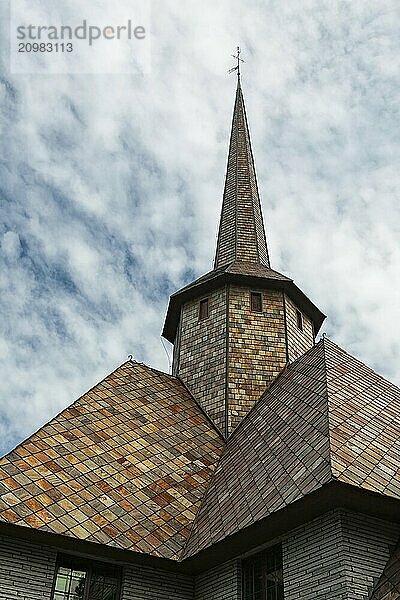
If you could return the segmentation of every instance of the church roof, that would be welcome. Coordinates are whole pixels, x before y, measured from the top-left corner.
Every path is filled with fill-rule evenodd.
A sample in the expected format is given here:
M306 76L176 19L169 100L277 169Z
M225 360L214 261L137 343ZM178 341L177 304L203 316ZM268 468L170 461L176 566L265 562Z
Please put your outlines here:
M220 268L210 271L189 284L180 290L175 294L179 294L196 287L201 284L212 280L223 274L247 275L272 280L289 282L294 280L272 269L261 264L248 261L234 261Z
M238 81L233 115L224 191L214 268L218 269L228 265L234 261L242 261L250 263L257 263L266 267L270 267L267 245L255 170L244 100L239 77Z
M195 515L223 449L223 441L183 385L175 378L138 363L126 362L1 460L0 465L0 520L19 525L130 550L168 558L177 558L182 551Z
M316 346L286 368L243 420L237 429L228 440L221 460L214 474L194 523L185 554L189 556L280 510L334 480L400 499L400 389L387 381L328 339L322 339Z
M329 340L323 338L316 346L286 368L250 411L226 443L178 379L138 363L126 362L0 461L0 521L155 556L181 560L269 516L335 480L400 500L400 390Z

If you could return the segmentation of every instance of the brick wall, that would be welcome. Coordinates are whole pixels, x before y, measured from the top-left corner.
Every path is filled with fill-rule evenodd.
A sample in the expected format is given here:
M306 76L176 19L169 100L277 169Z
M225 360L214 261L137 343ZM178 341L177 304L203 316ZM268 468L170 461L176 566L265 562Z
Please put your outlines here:
M303 332L297 327L296 306L290 298L285 293L286 318L287 326L288 348L289 361L294 361L308 350L314 345L314 339L312 320L302 312L303 326Z
M194 591L193 580L191 576L155 570L149 567L126 567L124 571L123 588L121 600L193 600L193 595Z
M39 600L50 599L55 569L56 551L48 547L27 543L0 535L0 596L1 600Z
M228 413L229 433L233 430L247 413L265 390L267 385L275 378L285 365L286 357L284 318L284 311L282 293L278 291L250 289L246 287L229 286L229 378ZM250 311L250 291L262 293L263 311L259 313Z
M384 521L363 515L359 515L351 513L342 513L342 529L343 551L345 558L345 565L348 593L347 600L367 600L374 584L381 575L392 550L396 544L400 534L400 528L399 524Z
M195 577L195 591L194 600L241 600L241 574L240 561L233 560L228 562L213 569L205 572Z
M285 600L368 600L372 587L381 574L400 533L400 525L336 509L292 531L281 540L274 540L271 544L282 540L285 589ZM233 560L193 577L187 575L157 570L143 566L124 566L123 584L121 600L241 600L241 560ZM55 572L56 549L0 536L0 600L49 600Z
M200 403L222 432L224 426L226 343L226 292L225 287L215 291L209 295L209 318L199 321L199 299L186 303L182 310L178 348L174 350L180 354L175 361L177 373L189 388L196 400Z
M389 549L397 540L399 533L399 526L394 524L369 517L338 510L329 513L291 532L283 541L283 550L285 593L285 600L309 600L317 598L321 600L368 600L373 583L381 574L389 556Z
M331 512L291 532L283 541L283 553L285 600L313 600L317 598L321 600L332 600L347 599L345 567L345 560L342 553L340 513Z
M284 303L282 291L254 289L242 286L229 285L209 294L209 318L199 322L199 303L201 298L186 303L183 307L174 350L174 373L181 377L195 397L221 431L225 434L226 373L228 381L227 406L228 433L232 432L252 407L269 384L285 366L287 359L294 360L314 345L312 321L303 314L303 332L297 327L296 305L286 295ZM263 311L259 313L250 311L250 291L262 293ZM285 311L286 317L287 343L286 348ZM228 302L228 332L226 326ZM228 347L228 364L227 359L227 343Z
M55 574L57 550L50 547L28 543L6 537L0 536L0 600L50 600L53 582ZM193 600L193 578L190 576L155 570L148 567L133 567L129 566L124 568L123 582L121 600Z

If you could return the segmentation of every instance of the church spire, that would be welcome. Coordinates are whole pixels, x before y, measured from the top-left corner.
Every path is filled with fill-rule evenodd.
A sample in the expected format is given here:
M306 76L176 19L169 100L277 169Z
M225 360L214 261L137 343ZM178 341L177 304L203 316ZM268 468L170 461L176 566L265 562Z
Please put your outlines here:
M270 268L268 252L252 151L244 101L239 75L237 86L230 141L225 183L217 246L214 264L214 269L219 269L227 266L234 262L246 262L261 264Z
M288 362L293 361L313 346L315 337L325 317L321 312L303 293L291 279L270 268L267 246L244 102L239 76L238 78L221 216L214 269L183 288L171 296L162 336L174 344L173 374L181 379L224 437L229 436ZM238 50L237 65L230 71L239 71L241 58Z

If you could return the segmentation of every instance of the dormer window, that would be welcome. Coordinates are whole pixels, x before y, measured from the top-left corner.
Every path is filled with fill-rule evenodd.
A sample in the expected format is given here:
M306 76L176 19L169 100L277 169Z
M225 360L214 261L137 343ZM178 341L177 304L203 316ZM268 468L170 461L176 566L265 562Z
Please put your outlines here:
M208 318L209 316L209 300L210 299L207 298L200 300L199 309L199 320L204 320Z
M254 312L262 312L262 294L257 292L251 292L250 297L251 311Z
M302 332L303 330L303 317L302 313L298 310L296 308L296 316L297 326Z

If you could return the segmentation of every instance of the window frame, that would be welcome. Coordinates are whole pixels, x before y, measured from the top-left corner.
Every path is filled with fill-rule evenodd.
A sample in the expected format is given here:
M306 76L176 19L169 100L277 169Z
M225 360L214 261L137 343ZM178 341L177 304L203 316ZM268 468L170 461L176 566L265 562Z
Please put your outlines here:
M199 300L198 315L198 322L207 320L210 316L210 304L209 297L206 297ZM204 304L207 308L206 315L202 317L202 306L204 306Z
M121 600L123 576L123 567L114 563L107 562L100 560L93 560L77 555L73 555L61 553L57 555L51 593L51 600L55 600L57 578L60 567L81 571L85 571L87 574L82 600L87 600L90 589L90 586L93 574L100 574L117 580L117 592L116 596L117 600Z
M250 308L251 312L257 313L259 314L263 313L263 297L262 292L254 291L250 291ZM259 310L254 308L253 300L255 297L259 298L260 304L260 308Z
M300 310L296 308L296 320L297 328L301 331L303 332L304 330L304 318L302 313Z
M243 600L255 600L256 597L260 600L266 600L268 597L268 588L265 584L268 580L264 577L269 574L271 575L281 570L281 581L275 580L275 586L273 589L273 598L277 597L277 591L281 592L280 598L284 600L284 587L283 564L283 560L282 543L277 543L242 559L241 563L242 581L242 596ZM258 562L258 566L263 562L262 575L263 579L261 591L254 589L254 569ZM268 563L273 561L275 568L268 571ZM281 590L278 586L277 583L281 583ZM251 588L249 593L247 586ZM278 562L276 559L277 555L279 558ZM252 583L249 582L251 577ZM250 578L246 581L246 577ZM262 598L260 597L261 592Z

